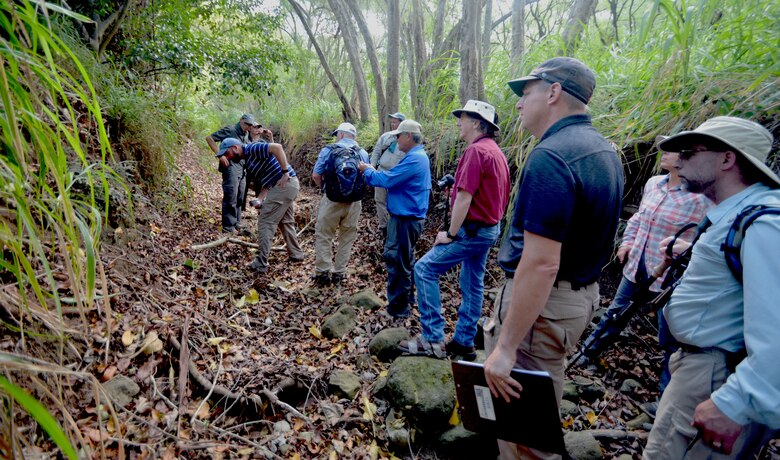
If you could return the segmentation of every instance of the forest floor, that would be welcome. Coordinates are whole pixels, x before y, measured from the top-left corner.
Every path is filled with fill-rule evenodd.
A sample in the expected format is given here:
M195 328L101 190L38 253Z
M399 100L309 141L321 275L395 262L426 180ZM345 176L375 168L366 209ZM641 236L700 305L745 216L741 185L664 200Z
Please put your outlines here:
M317 288L313 285L314 224L320 197L305 176L296 205L296 223L306 256L304 263L290 264L279 237L274 243L268 274L258 276L246 269L254 254L244 243L256 242L251 236L235 236L233 241L198 250L193 247L220 240L220 178L212 158L202 158L195 150L178 158L178 170L190 178L190 203L177 206L149 203L136 207L138 229L118 231L102 247L113 311L110 341L95 342L94 357L84 369L104 382L122 374L137 384L141 390L109 416L86 385L66 400L69 410L97 457L164 458L223 458L254 457L261 451L273 458L389 458L384 427L385 403L372 395L372 386L386 371L387 365L368 357L368 343L376 333L391 324L371 309L358 311L358 326L342 340L322 338L320 324L348 296L368 288L384 299L386 275L381 257L382 243L375 226L372 199L365 200L348 279L338 287ZM630 333L606 354L598 368L571 370L571 375L583 375L606 388L605 397L579 407L579 413L562 421L569 430L597 429L626 430L626 423L640 414L639 404L655 399L660 357L651 320L634 320ZM328 377L336 369L354 370L361 377L362 389L354 400L337 400L328 394ZM442 297L448 332L452 331L460 298L457 274L450 272L441 279ZM644 441L640 438L601 441L607 459L626 453L639 459ZM442 207L433 208L417 248L418 257L428 250L443 219ZM495 263L495 247L489 259L484 314L488 314L503 275ZM431 445L422 445L395 456L420 459L446 458ZM607 305L620 274L614 266L605 272L602 303ZM636 379L642 386L628 395L618 390L626 378ZM250 209L244 215L249 229L255 234L256 210ZM414 334L420 331L416 312L404 325ZM96 331L105 328L97 314L92 316ZM102 452L97 444L114 439Z

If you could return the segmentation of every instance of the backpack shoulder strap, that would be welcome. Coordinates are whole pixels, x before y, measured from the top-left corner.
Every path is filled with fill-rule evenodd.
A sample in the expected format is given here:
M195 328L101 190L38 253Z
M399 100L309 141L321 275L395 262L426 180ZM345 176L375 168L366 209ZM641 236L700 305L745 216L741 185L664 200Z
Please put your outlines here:
M741 262L741 245L748 227L757 219L766 214L780 214L780 206L772 205L751 205L742 209L736 217L729 230L725 240L721 245L727 265L733 276L742 284L743 280L743 266Z

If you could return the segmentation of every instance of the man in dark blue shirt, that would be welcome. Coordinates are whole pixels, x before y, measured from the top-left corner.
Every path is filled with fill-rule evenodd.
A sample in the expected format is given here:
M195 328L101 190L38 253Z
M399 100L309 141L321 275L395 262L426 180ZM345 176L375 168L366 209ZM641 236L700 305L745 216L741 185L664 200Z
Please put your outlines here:
M422 143L421 125L413 120L404 120L393 133L397 138L398 148L407 153L394 168L386 171L377 171L368 163L360 162L359 167L364 174L368 185L388 189L387 208L390 216L383 256L387 265L388 277L388 313L396 318L407 318L410 314L409 302L412 294L412 272L414 264L414 247L422 231L424 220L427 214L431 186L430 161Z
M241 211L244 206L244 199L246 195L246 178L243 160L230 161L218 154L219 149L217 143L231 138L246 143L250 143L250 129L259 125L251 114L244 114L238 123L226 126L206 137L207 143L219 160L219 165L218 169L222 175L223 198L221 211L222 215L222 230L229 233L235 232L241 221Z
M562 396L564 361L567 351L572 351L599 303L598 275L612 252L621 206L623 177L620 159L611 144L593 128L586 108L595 87L595 75L579 60L564 57L550 59L532 71L531 75L509 82L509 87L521 97L516 105L521 117L521 126L540 141L529 155L523 168L511 224L499 252L498 260L508 279L496 299L494 315L485 327L485 339L489 354L485 364L486 379L493 394L508 400L519 397L522 387L509 375L512 368L547 371L552 377L558 402ZM502 458L548 458L549 454L499 440Z
M263 273L268 270L268 257L270 253L272 240L277 228L281 227L282 234L286 244L290 261L301 262L305 256L299 245L295 227L293 203L297 196L300 186L295 172L288 162L281 144L260 142L246 145L235 139L227 139L222 142L218 155L226 157L230 161L245 160L248 179L260 188L260 212L258 218L258 250L250 269Z

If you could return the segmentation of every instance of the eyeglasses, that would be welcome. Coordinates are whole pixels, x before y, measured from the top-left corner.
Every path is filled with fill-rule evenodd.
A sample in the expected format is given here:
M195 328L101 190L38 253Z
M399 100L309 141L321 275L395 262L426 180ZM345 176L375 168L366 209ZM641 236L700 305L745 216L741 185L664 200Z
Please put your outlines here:
M696 150L692 149L681 149L678 153L680 161L681 160L686 161L693 157L695 154L707 152L714 152L714 151L706 149L700 149Z

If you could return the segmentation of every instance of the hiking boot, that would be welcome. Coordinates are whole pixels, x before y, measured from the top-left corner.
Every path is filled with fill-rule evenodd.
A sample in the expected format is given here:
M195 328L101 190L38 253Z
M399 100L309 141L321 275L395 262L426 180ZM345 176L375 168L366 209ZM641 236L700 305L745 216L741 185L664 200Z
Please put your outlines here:
M259 261L255 258L252 263L247 266L248 269L255 272L260 273L265 273L268 271L268 267L266 266L261 265Z
M290 256L289 258L288 256L288 262L293 264L297 264L301 263L306 259L303 256L299 258Z
M448 356L452 358L459 358L466 361L473 361L476 359L477 355L475 348L472 346L470 347L462 345L454 340L449 340L446 344L444 348Z
M345 279L346 281L346 274L342 273L333 273L331 276L331 283L335 285L337 284L341 284Z
M314 275L313 278L314 284L320 286L324 286L322 287L329 285L331 282L330 278L330 274L327 272L322 272L324 273L319 273Z

